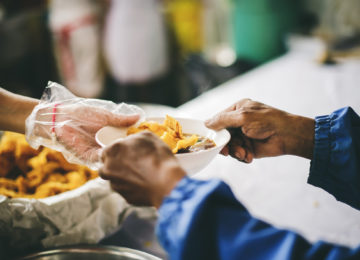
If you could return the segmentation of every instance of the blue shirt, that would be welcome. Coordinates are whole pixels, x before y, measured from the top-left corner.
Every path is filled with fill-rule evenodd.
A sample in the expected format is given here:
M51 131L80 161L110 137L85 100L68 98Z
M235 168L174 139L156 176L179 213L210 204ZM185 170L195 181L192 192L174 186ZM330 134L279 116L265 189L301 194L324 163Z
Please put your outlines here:
M206 181L192 179L185 177L164 201L159 211L159 219L157 229L158 238L172 260L183 259L189 260L194 259L300 259L360 259L360 247L353 249L320 241L312 244L296 233L291 231L279 229L251 216L245 207L236 199L228 186L220 180L215 179ZM360 146L360 118L352 109L348 107L336 111L328 116L321 116L316 118L314 155L310 168L309 183L322 188L334 195L338 199L360 210L360 174L359 170Z

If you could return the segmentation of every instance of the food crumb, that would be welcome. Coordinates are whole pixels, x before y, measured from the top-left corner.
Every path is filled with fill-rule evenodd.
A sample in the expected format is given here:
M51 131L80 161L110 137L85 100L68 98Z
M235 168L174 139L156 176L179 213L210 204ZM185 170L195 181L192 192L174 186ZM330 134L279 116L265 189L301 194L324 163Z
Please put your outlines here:
M318 201L316 199L313 203L313 205L315 208L319 208L320 205Z

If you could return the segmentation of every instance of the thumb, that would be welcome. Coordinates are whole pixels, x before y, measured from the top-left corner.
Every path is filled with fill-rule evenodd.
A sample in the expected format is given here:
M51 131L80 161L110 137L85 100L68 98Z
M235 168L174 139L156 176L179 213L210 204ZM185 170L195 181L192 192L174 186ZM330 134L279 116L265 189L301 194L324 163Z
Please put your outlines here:
M225 128L234 127L241 127L243 123L243 116L237 111L232 111L228 112L224 111L219 113L212 118L205 121L206 128L207 127L216 130L220 130Z
M110 126L119 127L129 126L134 124L139 120L140 116L139 114L127 115L120 115L114 114L113 116L109 117L109 119L108 123Z

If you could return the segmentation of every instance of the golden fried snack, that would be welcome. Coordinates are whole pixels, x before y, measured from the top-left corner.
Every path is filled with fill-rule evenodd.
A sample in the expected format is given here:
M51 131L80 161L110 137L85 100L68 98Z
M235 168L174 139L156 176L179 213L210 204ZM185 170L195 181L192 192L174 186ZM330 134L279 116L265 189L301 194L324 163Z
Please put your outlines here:
M63 183L55 182L48 182L38 186L35 193L32 197L35 198L43 198L51 196L56 195L63 192L71 190L70 189L70 188L67 184Z
M60 152L55 152L48 148L44 148L47 149L49 151L46 156L47 156L47 158L48 162L53 161L58 162L61 166L64 171L75 171L82 167L79 165L73 164L68 162Z
M0 194L1 194L8 197L12 198L16 198L20 197L18 192L15 191L10 189L0 187Z
M13 168L15 164L15 159L12 153L5 153L0 153L0 177L5 177Z
M86 183L87 179L83 172L78 171L74 171L66 174L67 182L69 186L69 187L73 189L78 187Z
M15 158L16 144L16 140L10 137L9 134L5 133L1 139L0 144L0 177L5 177L15 166Z
M19 135L14 133L9 132L5 132L2 137L0 143L0 153L8 152L13 153L15 153L17 140L19 137Z
M19 176L15 181L17 185L18 189L18 193L21 194L26 194L28 190L27 180L22 176Z
M27 160L37 155L38 151L29 146L29 145L25 139L19 134L19 137L16 142L15 159L15 165L23 172L27 172L30 168L28 164L27 165Z
M198 136L194 135L187 137L183 134L181 126L178 121L168 115L167 114L163 124L160 124L156 122L147 121L149 122L143 122L137 127L133 126L128 129L127 134L128 135L147 130L152 132L158 136L169 146L174 154L178 152L181 149L185 149L195 144L198 140Z
M18 187L16 181L10 179L4 178L0 178L0 188L5 188L11 190L16 190L17 192Z
M26 174L27 182L27 186L30 188L35 188L45 181L46 178L52 173L56 170L57 170L62 166L56 162L50 162L43 165L38 166Z
M67 181L67 180L66 176L60 173L59 173L56 172L51 174L47 177L46 182L51 182L66 183Z
M77 188L86 183L88 179L86 177L81 171L74 171L68 173L64 176L65 178L62 182L54 181L49 181L45 183L38 186L33 197L34 198L42 198L55 195L65 191L68 191Z
M27 143L23 135L10 132L6 132L0 142L0 194L4 195L11 198L43 198L54 195L77 188L85 183L89 180L98 177L98 172L90 169L85 166L72 164L67 161L62 154L49 148L41 147L37 150L30 147Z
M183 139L183 138L182 128L178 121L171 117L167 115L166 116L164 121L164 125L168 127L169 128L175 132L173 132L178 138Z

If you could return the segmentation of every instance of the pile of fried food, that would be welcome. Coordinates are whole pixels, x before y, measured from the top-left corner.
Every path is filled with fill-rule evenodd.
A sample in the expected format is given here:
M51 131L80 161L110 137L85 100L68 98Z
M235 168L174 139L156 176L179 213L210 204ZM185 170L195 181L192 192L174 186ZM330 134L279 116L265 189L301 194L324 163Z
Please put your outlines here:
M66 161L61 153L41 146L38 150L33 149L26 141L25 136L20 134L9 132L5 132L0 141L0 194L4 195L11 198L44 198L77 188L85 183L89 180L97 177L98 173L84 166L72 164Z
M135 134L136 133L147 130L152 132L158 136L169 146L174 154L183 149L186 149L191 146L198 142L198 136L194 134L190 136L187 136L183 134L181 126L177 120L167 114L164 121L162 125L153 121L146 121L137 126L130 127L127 132L127 135Z

